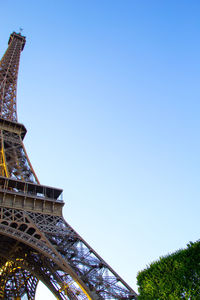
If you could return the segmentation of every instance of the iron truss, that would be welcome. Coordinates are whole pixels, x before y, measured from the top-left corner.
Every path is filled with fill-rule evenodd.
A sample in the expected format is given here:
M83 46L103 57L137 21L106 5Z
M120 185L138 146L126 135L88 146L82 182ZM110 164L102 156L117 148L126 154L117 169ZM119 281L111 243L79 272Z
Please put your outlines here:
M17 84L18 70L19 68L20 54L24 47L25 43L25 37L23 37L19 34L14 33L10 35L9 43L8 41L9 46L3 57L0 62L0 117L13 121L17 121L16 98Z
M25 44L25 38L21 34L11 33L8 48L0 63L0 184L0 299L29 299L34 300L38 281L41 280L58 299L82 300L87 299L117 299L124 300L137 299L137 295L124 281L74 230L64 219L62 215L63 202L61 198L62 190L40 185L36 175L29 160L23 144L23 139L26 133L25 127L17 122L16 101L16 88L20 54Z

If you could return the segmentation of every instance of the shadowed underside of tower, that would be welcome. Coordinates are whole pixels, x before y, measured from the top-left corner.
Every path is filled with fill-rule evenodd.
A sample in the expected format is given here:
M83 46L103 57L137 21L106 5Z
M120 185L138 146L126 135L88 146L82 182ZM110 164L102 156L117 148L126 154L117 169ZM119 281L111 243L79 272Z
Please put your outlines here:
M0 191L0 299L34 299L38 281L41 280L58 299L136 299L137 295L124 281L73 229L64 219L62 215L62 210L64 203L62 199L62 190L46 186L40 184L27 155L23 142L27 129L17 121L16 99L17 81L20 57L26 41L24 36L13 32L10 37L7 50L0 62Z

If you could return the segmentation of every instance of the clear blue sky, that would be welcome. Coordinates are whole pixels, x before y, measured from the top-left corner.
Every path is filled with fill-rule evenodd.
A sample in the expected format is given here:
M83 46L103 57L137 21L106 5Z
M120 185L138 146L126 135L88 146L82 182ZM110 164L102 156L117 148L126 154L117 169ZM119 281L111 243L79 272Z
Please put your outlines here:
M1 10L0 27L0 51L1 57L7 47L7 41L10 33L22 26L27 39L27 43L21 57L18 87L18 118L28 129L25 144L28 154L41 183L63 188L65 202L64 217L102 257L137 291L136 274L150 263L160 257L185 246L190 241L199 240L200 180L200 45L200 1L109 0L89 1L15 1L7 0L0 3Z

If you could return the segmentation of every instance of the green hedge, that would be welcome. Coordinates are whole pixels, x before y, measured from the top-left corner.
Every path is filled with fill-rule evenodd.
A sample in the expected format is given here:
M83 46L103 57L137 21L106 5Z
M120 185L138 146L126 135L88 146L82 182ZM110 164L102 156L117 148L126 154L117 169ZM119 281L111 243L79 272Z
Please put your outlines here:
M189 299L200 299L200 241L196 241L198 242L188 244L186 249L178 251L170 255L160 258L160 260L153 263L146 269L138 273L137 280L139 288L139 294L138 299L151 300L159 300L164 299L168 300Z

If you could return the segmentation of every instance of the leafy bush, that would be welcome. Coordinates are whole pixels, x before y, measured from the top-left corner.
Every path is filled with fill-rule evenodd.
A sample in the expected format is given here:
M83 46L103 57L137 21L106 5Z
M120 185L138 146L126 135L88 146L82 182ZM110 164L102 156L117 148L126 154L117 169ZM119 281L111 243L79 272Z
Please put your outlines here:
M138 273L137 279L139 288L139 293L138 300L161 300L196 299L194 300L200 299L200 241L196 241L198 242L188 244L186 249L180 250L170 255L160 258L160 260L153 263L146 269Z

